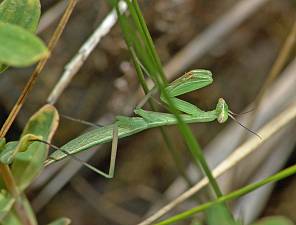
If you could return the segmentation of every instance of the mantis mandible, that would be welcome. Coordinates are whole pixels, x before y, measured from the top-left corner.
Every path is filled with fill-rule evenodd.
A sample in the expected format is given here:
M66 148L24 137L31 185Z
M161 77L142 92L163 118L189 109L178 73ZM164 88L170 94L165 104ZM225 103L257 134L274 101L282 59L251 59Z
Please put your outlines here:
M109 172L105 173L101 171L96 171L100 174L108 178L112 178L114 174L115 163L117 148L117 143L119 138L123 138L140 132L144 130L157 127L177 124L177 120L173 114L158 112L144 110L140 108L135 108L134 113L138 116L134 117L118 116L113 124L97 128L85 133L70 141L51 154L45 164L48 165L56 161L61 160L68 156L88 149L94 146L112 141L111 157L110 162ZM233 113L228 108L228 106L223 98L219 98L218 102L215 109L208 111L203 111L193 104L177 98L177 96L202 88L209 85L213 82L212 73L207 70L198 69L188 72L168 85L165 89L178 110L182 112L181 116L184 122L189 123L211 122L216 120L220 123L226 122L229 117L233 118ZM165 103L166 103L162 95L159 98Z

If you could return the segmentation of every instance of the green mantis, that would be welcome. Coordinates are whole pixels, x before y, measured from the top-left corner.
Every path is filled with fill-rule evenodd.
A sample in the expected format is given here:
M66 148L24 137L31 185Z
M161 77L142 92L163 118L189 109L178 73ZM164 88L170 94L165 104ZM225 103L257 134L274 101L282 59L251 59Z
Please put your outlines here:
M85 133L62 146L61 149L56 151L51 154L45 164L48 165L56 161L63 159L68 155L72 155L79 152L86 150L94 146L112 141L111 160L109 173L98 172L102 175L108 178L112 178L114 173L115 162L117 147L117 140L140 132L147 129L163 126L173 125L178 122L173 114L159 112L147 111L139 108L134 110L136 117L117 116L116 120L113 124L97 128ZM182 112L181 117L185 123L194 123L211 122L216 120L220 123L226 122L228 118L232 114L223 98L219 99L215 109L208 111L203 111L193 104L177 98L177 96L202 88L211 84L213 81L211 71L201 70L192 70L171 83L166 89L167 92L178 110ZM165 102L161 94L160 98Z

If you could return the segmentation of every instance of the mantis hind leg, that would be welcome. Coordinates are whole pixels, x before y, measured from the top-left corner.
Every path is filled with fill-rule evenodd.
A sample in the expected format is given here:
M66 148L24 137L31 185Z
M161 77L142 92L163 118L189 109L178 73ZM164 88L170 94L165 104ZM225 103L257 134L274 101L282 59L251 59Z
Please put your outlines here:
M114 174L116 158L118 145L118 127L116 123L115 122L113 129L113 135L111 151L110 163L108 176L105 177L109 178L113 178Z
M113 178L115 169L115 165L117 152L118 142L118 127L116 123L115 123L113 127L113 136L111 150L111 155L110 160L109 169L108 173L106 173L102 171L95 168L95 172L96 172L101 175L105 177L105 178L109 178L109 179Z
M111 151L111 155L110 160L109 169L108 173L106 173L87 163L79 159L75 156L70 154L70 156L74 157L85 166L96 173L104 177L109 179L113 178L114 174L116 157L117 153L118 141L118 127L116 123L115 123L113 127L113 135Z
M52 144L42 140L35 140L46 144L57 150L61 151L63 153L76 161L80 162L83 165L89 169L102 176L106 178L113 178L114 174L116 157L117 153L118 139L118 127L116 123L115 122L113 129L113 135L111 151L110 164L108 173L106 173L100 170L95 167L84 161L72 154L64 150L53 145ZM54 160L55 161L54 159L50 159L50 160Z

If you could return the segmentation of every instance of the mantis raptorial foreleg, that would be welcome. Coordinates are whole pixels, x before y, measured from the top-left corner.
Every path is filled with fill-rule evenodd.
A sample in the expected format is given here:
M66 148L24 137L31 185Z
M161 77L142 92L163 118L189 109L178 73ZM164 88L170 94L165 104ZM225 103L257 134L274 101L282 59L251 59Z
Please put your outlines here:
M165 89L175 107L180 111L187 114L192 115L197 115L203 111L196 106L190 103L180 99L176 98L176 97L204 87L207 86L213 82L212 75L210 71L206 70L198 69L200 70L193 70L184 74L184 75L174 81L168 85ZM140 111L138 110L139 106L135 111L136 114L141 116L144 118L149 120L149 118L139 114ZM161 93L160 97L163 102L166 103L168 102L166 100ZM145 96L146 102L151 95L152 91ZM140 106L144 104L142 101Z
M204 87L209 85L213 82L212 73L207 70L197 69L199 70L193 70L184 74L184 75L174 81L168 85L165 89L175 107L180 111L186 113L190 115L195 115L199 114L202 110L201 110L196 106L190 103L180 99L176 98L176 97L193 91ZM137 109L141 108L148 100L152 95L155 89L152 89L143 99L136 108ZM166 100L161 93L160 97L163 102L166 103L168 102Z
M206 70L199 69L197 70L193 70L184 74L184 75L172 82L165 90L166 90L174 105L179 111L186 113L190 115L195 115L199 114L201 110L196 106L190 103L180 99L176 98L176 97L193 91L204 87L210 85L213 81L212 74L210 71ZM161 93L160 97L163 102L167 103L166 99L165 99Z

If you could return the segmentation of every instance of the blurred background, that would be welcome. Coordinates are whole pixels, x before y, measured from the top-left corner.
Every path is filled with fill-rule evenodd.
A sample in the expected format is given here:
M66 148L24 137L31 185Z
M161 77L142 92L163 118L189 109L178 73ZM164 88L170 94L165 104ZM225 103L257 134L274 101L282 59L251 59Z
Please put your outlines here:
M162 0L138 0L165 69L171 80L192 69L201 68L208 69L213 72L214 81L212 85L184 96L185 100L198 105L203 109L208 110L214 108L219 97L223 97L234 112L242 112L252 103L260 91L286 39L293 28L296 17L296 2L291 0ZM119 148L115 176L112 180L108 180L93 173L73 160L63 161L47 168L31 188L29 195L38 214L41 225L57 217L64 216L71 218L74 225L86 224L91 225L129 225L138 223L149 214L183 192L189 186L180 175L158 129L152 129L119 141ZM131 115L132 110L141 98L135 73L118 24L115 24L100 41L80 68L71 82L58 98L55 104L60 113L84 120L106 124L112 123L115 115ZM66 66L77 53L80 48L110 14L112 10L105 1L85 0L79 1L58 45L9 134L9 139L16 140L30 115L47 102L48 97L65 70ZM280 132L271 143L266 143L262 154L253 156L259 161L250 158L220 181L225 192L241 187L245 184L273 173L295 163L295 127L292 123L288 128ZM258 217L270 215L284 215L296 222L296 177L293 176L261 192L255 197L243 198L231 205L238 216L248 223ZM210 165L215 166L243 141L251 135L245 129L230 123L222 124L212 123L190 125L197 139L206 152ZM295 88L290 88L291 83L296 85L295 79L296 73L295 49L292 49L284 69L267 92L262 113L258 113L258 124L251 128L255 130L283 109L296 95ZM3 123L33 69L9 69L0 78L0 96L1 122ZM39 34L46 42L50 37L68 1L59 0L42 0L43 15L39 29ZM191 159L183 140L175 126L166 128L172 144L180 155L182 163L192 183L199 179L198 169L190 165ZM54 144L60 146L90 128L78 123L61 118L59 129L55 136ZM108 170L110 151L110 145L106 144L79 156L101 169ZM196 199L192 198L180 206L174 212L196 205ZM207 201L208 192L204 191L199 195L199 201ZM285 90L289 95L277 94L277 90Z

